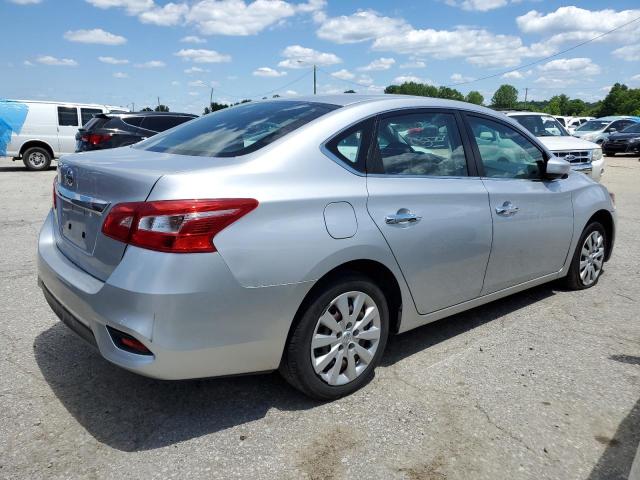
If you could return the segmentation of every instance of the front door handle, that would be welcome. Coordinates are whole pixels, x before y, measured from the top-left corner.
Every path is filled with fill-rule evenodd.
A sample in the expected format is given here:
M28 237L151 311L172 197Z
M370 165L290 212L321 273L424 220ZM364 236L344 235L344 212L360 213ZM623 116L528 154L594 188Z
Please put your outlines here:
M406 208L403 208L398 210L396 214L386 215L385 220L386 224L393 225L407 225L414 224L420 221L422 217L416 215Z
M496 207L495 210L497 214L501 216L510 217L514 215L519 212L519 207L518 207L514 205L509 201L505 201L502 206Z

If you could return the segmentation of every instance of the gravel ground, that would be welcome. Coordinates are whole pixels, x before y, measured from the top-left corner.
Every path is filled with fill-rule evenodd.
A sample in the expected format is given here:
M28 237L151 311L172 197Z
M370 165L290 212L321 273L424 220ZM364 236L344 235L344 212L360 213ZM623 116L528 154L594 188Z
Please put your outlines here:
M28 173L18 164L0 160L0 230L2 282L0 304L0 478L174 478L329 479L336 478L439 479L626 479L640 439L640 323L638 319L640 255L640 163L637 158L611 158L603 182L618 195L619 227L615 252L597 288L581 292L566 292L553 285L545 285L392 338L373 382L353 396L325 404L310 401L289 387L277 374L184 382L162 382L139 377L109 364L59 323L36 286L35 237L49 207L53 172Z

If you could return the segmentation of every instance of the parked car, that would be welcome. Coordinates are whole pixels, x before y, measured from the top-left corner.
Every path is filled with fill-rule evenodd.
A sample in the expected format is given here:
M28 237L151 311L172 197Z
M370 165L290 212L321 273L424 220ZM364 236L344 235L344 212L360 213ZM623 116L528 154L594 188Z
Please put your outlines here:
M28 170L46 170L50 165L52 161L62 155L75 152L75 138L78 128L86 123L96 114L111 112L123 112L128 110L119 107L96 104L83 104L59 102L24 100L7 100L0 102L0 122L5 124L5 140L0 140L0 156L8 156L16 160L21 159Z
M640 121L627 127L620 132L611 133L608 138L604 141L602 145L604 153L609 156L615 156L616 153L629 153L640 154Z
M76 152L80 152L112 148L131 145L159 133L198 117L192 114L168 112L137 112L135 113L99 114L94 116L76 135Z
M632 124L640 122L640 117L624 116L608 116L588 121L576 129L573 135L576 137L600 144L602 144L610 134L623 130Z
M41 230L38 246L38 281L53 311L79 335L97 347L105 359L139 374L164 379L181 379L279 370L292 385L314 398L333 399L353 392L371 379L390 336L561 277L572 290L594 287L614 246L616 210L606 188L575 172L521 125L502 114L468 103L422 97L353 94L246 103L207 115L128 147L64 156L53 189L54 204ZM437 124L448 137L447 149L411 145L403 133L417 123Z
M566 130L572 135L578 127L590 120L594 119L594 117L574 117L567 123L566 128Z
M605 169L605 162L601 147L594 143L571 136L559 123L556 118L544 113L526 112L509 112L507 115L517 121L534 135L552 152L558 157L567 160L571 165L572 169L590 175L594 180L599 181Z

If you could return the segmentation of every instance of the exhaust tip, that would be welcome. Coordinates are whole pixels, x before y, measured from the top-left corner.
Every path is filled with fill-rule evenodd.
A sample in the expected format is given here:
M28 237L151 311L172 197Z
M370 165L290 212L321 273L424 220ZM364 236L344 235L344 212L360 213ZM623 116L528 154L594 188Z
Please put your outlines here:
M116 347L127 352L140 355L149 356L153 356L153 353L141 342L132 336L126 333L109 326L106 327Z

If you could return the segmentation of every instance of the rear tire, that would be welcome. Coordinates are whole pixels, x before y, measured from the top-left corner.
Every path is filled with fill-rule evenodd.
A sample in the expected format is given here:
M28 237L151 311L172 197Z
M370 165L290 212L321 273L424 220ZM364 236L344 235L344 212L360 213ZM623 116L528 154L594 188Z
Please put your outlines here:
M604 263L604 259L606 255L608 241L604 227L598 222L591 222L584 230L576 247L568 274L564 279L564 283L567 288L571 290L580 290L592 287L596 285L603 271Z
M47 170L50 166L52 159L51 154L45 149L41 147L31 147L26 150L23 155L23 162L26 168L31 171L38 171Z
M329 282L308 301L300 313L298 322L292 329L281 362L280 373L291 385L308 396L320 400L333 400L354 392L369 382L374 376L374 370L382 355L386 344L389 328L389 317L387 301L381 289L368 277L355 273L348 273Z

